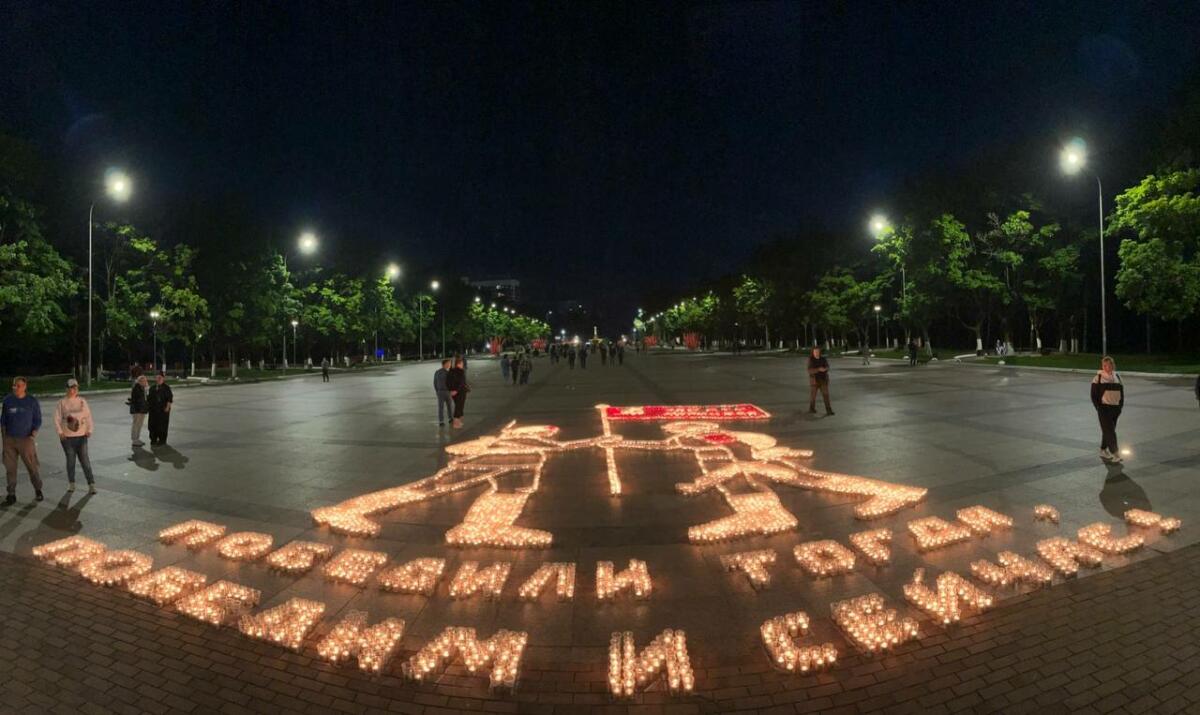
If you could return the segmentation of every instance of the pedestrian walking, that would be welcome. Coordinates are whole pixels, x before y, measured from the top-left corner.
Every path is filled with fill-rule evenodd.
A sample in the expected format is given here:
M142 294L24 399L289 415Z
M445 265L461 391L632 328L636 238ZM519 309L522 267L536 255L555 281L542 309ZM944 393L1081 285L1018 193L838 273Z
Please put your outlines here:
M574 348L567 349L567 357L569 369L573 370L575 366L576 358L576 352Z
M459 358L454 364L452 368L448 370L446 384L454 403L452 427L461 428L467 394L470 390L466 377L463 360Z
M624 345L617 345L617 358L619 366L623 366L624 357L625 353L625 349Z
M68 482L68 492L74 492L76 487L75 476L76 460L80 465L88 485L88 493L96 494L93 472L88 453L88 442L93 429L93 420L87 400L79 396L78 381L72 378L67 381L66 395L58 402L53 419L66 459L66 467Z
M144 444L140 437L142 426L149 410L147 397L148 381L144 374L137 377L132 388L130 397L126 402L129 406L131 417L131 445L138 448Z
M816 413L815 404L817 393L820 392L823 398L826 416L834 416L829 395L829 365L827 359L822 356L820 347L814 346L808 359L807 365L810 387L810 400L809 413Z
M602 366L607 365L608 359L608 350L606 344L602 342L599 347L600 354Z
M1107 462L1120 463L1122 462L1115 429L1124 404L1124 387L1118 374L1115 370L1115 361L1109 356L1104 356L1101 361L1101 367L1091 382L1091 400L1097 412L1102 432L1100 451L1100 458Z
M527 385L533 368L532 356L527 352L522 355L519 366L520 368L520 385Z
M581 348L579 356L580 364L581 369L586 369L587 360L590 346L585 345Z
M871 364L870 357L871 359L871 352L869 344L863 344L859 346L863 365L868 366Z
M322 376L323 382L330 382L330 372L331 364L329 359L330 358L326 357L322 359L321 366Z
M454 413L454 402L448 384L448 375L453 362L449 358L441 361L441 368L435 372L433 382L435 393L438 403L438 426L444 426L446 418L453 419Z
M509 379L510 373L510 361L507 352L501 356L500 362L500 366L502 374L502 378L506 383Z
M2 436L3 462L6 473L7 496L4 502L6 506L14 504L17 480L18 456L24 464L38 501L43 501L42 482L40 478L38 457L36 449L36 436L42 422L40 405L36 398L27 394L27 380L19 376L12 382L12 393L5 397L0 405L0 432Z
M519 371L520 364L525 354L523 351L515 353L510 364L511 382L514 386L518 384L520 369Z
M170 415L173 405L173 392L170 386L166 384L164 372L160 371L155 375L155 384L151 386L147 394L149 433L151 445L166 445L169 427Z
M907 352L910 366L917 366L918 349L915 340L910 338L907 344Z

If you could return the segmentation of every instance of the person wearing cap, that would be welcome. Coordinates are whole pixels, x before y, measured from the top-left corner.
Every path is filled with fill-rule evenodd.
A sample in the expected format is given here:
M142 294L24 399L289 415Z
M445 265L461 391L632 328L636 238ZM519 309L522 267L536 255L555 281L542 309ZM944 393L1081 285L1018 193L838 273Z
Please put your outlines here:
M151 445L162 445L166 444L170 416L173 400L173 393L169 385L165 384L165 372L159 371L155 377L155 384L150 387L147 397L149 409L149 433Z
M75 489L75 469L77 459L81 466L88 485L88 491L92 494L96 493L92 468L88 454L88 440L91 435L94 423L87 400L79 396L79 386L77 380L72 378L67 381L67 394L58 402L54 415L54 422L66 459L67 474L69 485L67 491L72 493Z
M27 380L19 376L12 381L13 392L5 397L0 405L0 432L2 432L3 462L6 472L7 494L4 505L14 505L17 480L18 457L24 463L35 492L36 500L41 501L43 497L36 446L36 436L42 422L40 405L36 398L27 394Z

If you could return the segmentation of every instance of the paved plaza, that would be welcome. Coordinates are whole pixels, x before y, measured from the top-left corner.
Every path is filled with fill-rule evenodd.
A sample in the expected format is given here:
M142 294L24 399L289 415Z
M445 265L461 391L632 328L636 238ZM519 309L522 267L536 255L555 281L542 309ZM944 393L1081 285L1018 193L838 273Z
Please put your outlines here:
M895 362L832 361L835 416L809 415L803 362L791 356L630 355L623 367L590 362L586 371L538 360L530 386L504 385L495 361L473 360L465 430L438 428L430 363L335 375L331 383L305 378L248 385L177 390L169 446L130 450L124 395L91 398L98 429L91 443L100 494L66 493L62 455L50 428L38 435L47 500L37 505L22 472L18 504L0 512L0 667L10 676L0 686L0 710L247 712L483 711L576 712L592 707L622 712L841 711L1188 711L1200 707L1195 596L1200 586L1199 412L1188 380L1127 378L1127 402L1117 433L1130 454L1122 468L1098 460L1099 429L1088 396L1089 375L941 363L914 368ZM689 543L689 528L730 516L729 501L713 490L686 496L676 486L699 478L696 460L670 451L612 450L622 494L613 497L599 406L719 405L753 403L772 415L768 420L721 423L721 429L768 435L782 448L813 450L810 467L929 490L918 504L867 522L854 517L864 497L772 484L770 490L798 525L781 533L703 544ZM375 537L348 536L315 524L311 510L424 479L447 465L446 447L500 434L512 419L521 425L554 425L554 441L594 440L589 446L553 452L535 482L501 483L501 492L533 491L514 524L554 536L549 548L447 546L447 537L486 490L477 485L369 517L381 527ZM34 547L75 534L154 557L155 568L174 565L259 590L263 610L299 597L326 604L321 622L295 653L211 626L29 558ZM972 562L1009 551L1035 558L1036 543L1102 521L1124 536L1123 514L1132 507L1182 519L1183 527L1169 535L1138 528L1146 546L1043 589L988 588L996 607L944 628L905 600L904 586L922 566L928 583L946 570L970 576ZM300 540L387 553L392 565L422 558L446 559L445 572L431 597L328 582L318 568L298 576L157 540L160 529L193 519L271 535L275 546ZM473 627L481 639L504 629L529 634L515 690L490 692L486 672L470 674L458 660L420 684L402 678L401 665L449 626ZM666 628L684 631L695 678L694 694L670 695L661 679L627 699L612 699L607 681L610 635L630 630L639 651ZM405 619L404 635L393 661L378 676L322 662L314 647L350 610ZM919 621L920 638L881 656L862 655L830 618L830 604L870 593L882 594L890 607ZM879 528L893 531L891 563L814 579L796 564L793 546ZM766 620L798 610L811 615L811 631L801 644L833 643L838 663L815 674L786 674L773 669L759 630ZM1014 527L921 554L906 524L931 515L953 522L957 511L978 504L1014 518ZM610 561L623 570L631 559L645 561L654 588L648 598L597 599L596 564ZM449 581L465 561L512 564L499 598L449 598ZM521 601L517 591L542 563L576 564L574 598ZM756 590L744 574L726 570L720 556L753 550L774 550L770 589ZM611 425L628 440L663 440L663 422L629 421ZM1038 503L1058 508L1060 524L1033 520Z

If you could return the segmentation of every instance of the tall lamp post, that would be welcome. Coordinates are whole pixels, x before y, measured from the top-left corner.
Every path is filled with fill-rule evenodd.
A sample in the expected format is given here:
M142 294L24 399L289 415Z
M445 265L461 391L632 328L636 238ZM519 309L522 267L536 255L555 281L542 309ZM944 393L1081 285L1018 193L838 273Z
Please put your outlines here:
M152 366L157 365L157 321L161 314L156 310L151 310L149 314L152 320L152 329L153 333L152 344ZM152 371L156 371L158 367L154 367Z
M89 206L88 231L88 332L86 385L90 387L92 383L93 371L92 352L93 344L93 222L95 201ZM131 182L128 176L119 170L111 169L106 173L105 182L105 189L108 196L115 201L123 202L129 198L132 189Z
M445 326L445 310L443 305L441 312L441 355L444 359L446 355ZM431 282L430 287L432 292L437 293L440 287L440 282L436 279Z
M385 271L386 276L389 282L393 282L399 279L402 270L398 264L393 262L388 264ZM378 356L378 324L376 324L375 337L375 355Z
M297 342L296 337L296 333L299 322L294 319L291 321L291 325L293 328L293 364L297 364L296 361L296 346Z
M873 308L875 314L877 326L876 337L876 346L882 346L880 338L880 316L882 309L881 305L876 304Z
M1098 193L1100 279L1101 309L1102 354L1107 355L1106 288L1105 269L1103 192L1101 180L1098 175L1094 175L1097 185ZM1060 166L1065 174L1074 175L1083 170L1086 164L1086 143L1077 138L1072 140L1062 150L1060 154Z
M876 241L883 240L892 229L887 217L881 214L876 214L870 218L869 227ZM902 278L902 301L906 300L906 273L903 259L901 259L899 266Z

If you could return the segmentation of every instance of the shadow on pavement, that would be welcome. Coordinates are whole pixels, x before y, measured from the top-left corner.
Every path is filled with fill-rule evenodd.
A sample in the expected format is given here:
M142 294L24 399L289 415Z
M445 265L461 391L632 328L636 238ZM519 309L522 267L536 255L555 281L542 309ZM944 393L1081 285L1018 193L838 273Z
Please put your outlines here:
M1153 511L1150 500L1144 489L1125 473L1121 464L1107 464L1108 475L1099 496L1100 501L1105 510L1113 516L1123 520L1125 511L1136 508L1148 511Z
M140 468L150 471L155 471L159 468L155 455L140 446L134 446L130 459Z
M165 445L156 445L151 448L153 455L161 462L168 462L172 464L175 469L184 469L189 458L172 447Z
M79 518L80 514L92 497L92 494L86 494L72 506L70 502L72 494L67 492L58 503L57 508L51 511L41 522L41 526L60 531L75 533L79 532L83 525Z

